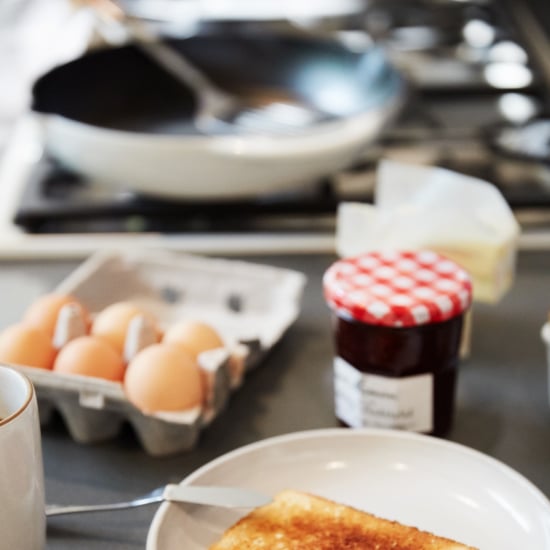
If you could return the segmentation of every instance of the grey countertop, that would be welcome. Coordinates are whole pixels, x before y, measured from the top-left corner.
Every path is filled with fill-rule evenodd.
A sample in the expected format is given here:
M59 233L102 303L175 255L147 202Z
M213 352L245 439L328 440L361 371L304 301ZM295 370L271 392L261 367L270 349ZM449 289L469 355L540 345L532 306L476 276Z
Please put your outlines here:
M54 503L93 503L126 499L146 492L159 485L180 480L200 465L232 449L263 438L295 431L336 426L332 408L332 345L328 311L321 295L321 276L334 258L316 255L308 256L289 255L246 258L253 261L296 269L308 274L301 315L262 365L248 375L246 382L233 396L225 411L203 432L196 449L176 456L155 458L144 453L130 428L125 428L118 438L106 443L84 446L71 440L61 420L55 417L42 431L47 501ZM520 254L517 279L511 292L496 306L474 304L471 355L461 366L455 424L448 438L479 450L504 462L525 476L550 497L550 416L545 349L540 337L540 331L550 308L550 254L541 252ZM51 518L48 527L48 549L144 549L147 534L156 506L117 512ZM29 303L40 294L50 290L76 266L71 262L4 263L0 272L2 303L0 323L4 326L16 321Z

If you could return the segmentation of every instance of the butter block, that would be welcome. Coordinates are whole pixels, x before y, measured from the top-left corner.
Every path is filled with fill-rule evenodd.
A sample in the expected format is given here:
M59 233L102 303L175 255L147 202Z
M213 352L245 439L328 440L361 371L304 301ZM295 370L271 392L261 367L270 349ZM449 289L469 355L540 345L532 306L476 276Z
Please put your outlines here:
M441 168L412 165L393 161L382 161L378 171L374 205L349 202L340 204L337 214L336 243L337 252L342 258L373 250L407 249L412 250L428 249L448 257L469 272L474 284L474 301L496 303L508 292L514 281L520 228L509 206L497 188L490 183Z

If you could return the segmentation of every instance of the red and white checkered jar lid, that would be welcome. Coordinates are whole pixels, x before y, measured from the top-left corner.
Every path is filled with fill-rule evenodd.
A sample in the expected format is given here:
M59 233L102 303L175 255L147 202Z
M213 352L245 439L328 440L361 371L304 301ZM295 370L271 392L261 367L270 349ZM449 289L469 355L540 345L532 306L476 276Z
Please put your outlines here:
M470 306L472 299L472 284L469 275L455 263L440 255L431 251L378 251L336 261L326 272L323 279L324 295L329 306L339 315L357 320L365 323L395 327L408 327L445 321L462 313Z

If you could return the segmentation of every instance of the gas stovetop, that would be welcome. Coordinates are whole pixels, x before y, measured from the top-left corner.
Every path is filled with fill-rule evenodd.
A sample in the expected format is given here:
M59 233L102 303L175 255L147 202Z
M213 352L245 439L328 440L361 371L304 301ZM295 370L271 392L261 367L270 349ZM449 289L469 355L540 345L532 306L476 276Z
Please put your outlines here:
M333 251L336 209L341 201L372 201L378 159L387 158L442 166L490 181L498 187L514 211L523 228L522 247L546 247L550 245L550 75L545 63L545 47L550 60L550 48L538 20L523 2L447 2L432 0L386 0L372 3L362 24L366 31L384 45L393 62L400 67L412 85L408 103L396 122L345 172L292 193L236 201L167 201L103 187L64 170L49 159L23 160L22 144L12 143L10 165L3 170L17 172L17 191L10 191L11 201L4 201L4 234L16 237L8 249L16 255L30 249L45 254L83 255L100 247L135 244L159 245L194 251L224 253L329 251ZM5 184L0 191L7 193Z

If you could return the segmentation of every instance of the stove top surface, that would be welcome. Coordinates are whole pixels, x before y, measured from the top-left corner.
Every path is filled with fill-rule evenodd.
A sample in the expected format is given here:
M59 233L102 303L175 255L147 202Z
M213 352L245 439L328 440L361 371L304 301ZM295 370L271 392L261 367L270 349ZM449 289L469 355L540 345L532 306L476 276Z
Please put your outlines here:
M384 158L441 166L490 181L499 188L525 228L545 232L550 226L550 74L540 55L548 45L531 31L533 17L541 19L536 11L524 12L525 4L508 1L448 2L432 0L385 0L374 2L363 23L366 31L383 45L391 58L411 82L411 96L400 116L375 144L363 152L352 167L334 177L285 194L242 200L204 201L158 199L111 188L87 181L65 170L46 157L32 164L21 182L21 192L13 209L11 222L25 235L50 236L144 235L225 237L229 235L277 235L282 243L295 236L313 238L330 248L334 238L336 209L341 201L373 202L377 162Z
M24 184L24 189L14 216L14 222L30 234L83 233L198 233L207 231L214 234L260 231L293 232L322 232L334 230L334 217L338 204L343 201L373 202L378 160L384 158L425 163L444 167L492 182L498 187L514 211L519 212L550 208L550 162L542 150L548 142L550 119L540 118L528 125L516 127L505 124L503 112L507 102L537 102L537 97L526 94L507 94L470 96L468 101L454 99L445 95L418 97L402 114L397 124L385 133L377 144L366 151L352 168L324 181L313 182L308 186L289 193L234 200L169 200L146 196L86 181L45 158L34 164ZM530 148L525 147L525 135L529 135Z

